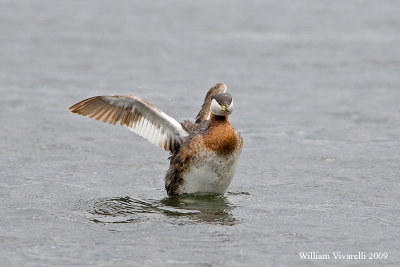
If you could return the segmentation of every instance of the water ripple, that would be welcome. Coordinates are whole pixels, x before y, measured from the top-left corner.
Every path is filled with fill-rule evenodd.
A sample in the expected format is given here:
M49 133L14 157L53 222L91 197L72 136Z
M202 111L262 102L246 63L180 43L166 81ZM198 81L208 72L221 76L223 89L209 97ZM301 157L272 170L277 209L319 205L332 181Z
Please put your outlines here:
M201 196L188 195L184 196L169 197L158 200L132 198L128 196L120 197L107 198L96 200L89 206L88 211L92 216L90 220L96 223L136 223L150 219L150 214L161 214L171 218L178 219L180 218L189 219L189 222L196 222L211 223L227 225L234 225L236 220L232 214L232 211L235 207L224 196Z

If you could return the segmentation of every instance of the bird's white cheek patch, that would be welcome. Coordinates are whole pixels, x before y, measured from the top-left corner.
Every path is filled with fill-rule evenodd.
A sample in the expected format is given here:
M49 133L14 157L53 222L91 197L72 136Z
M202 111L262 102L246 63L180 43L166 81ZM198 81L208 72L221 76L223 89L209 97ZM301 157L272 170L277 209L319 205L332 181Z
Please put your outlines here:
M221 107L215 99L213 99L211 103L211 113L216 115L220 115L220 116L224 115L224 112Z

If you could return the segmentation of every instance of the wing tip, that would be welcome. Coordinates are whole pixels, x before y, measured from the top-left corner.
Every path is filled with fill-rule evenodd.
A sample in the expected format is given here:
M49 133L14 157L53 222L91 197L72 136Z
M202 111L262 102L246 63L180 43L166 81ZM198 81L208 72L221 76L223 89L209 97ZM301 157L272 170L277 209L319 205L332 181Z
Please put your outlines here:
M206 95L202 106L197 116L196 117L195 122L198 123L202 121L207 120L210 110L211 101L211 97L216 94L221 93L225 93L227 90L227 86L224 82L221 82L217 83L209 89Z
M222 82L218 82L220 83L216 83L213 87L213 88L218 89L223 89L223 92L226 92L227 88L227 87L226 83Z

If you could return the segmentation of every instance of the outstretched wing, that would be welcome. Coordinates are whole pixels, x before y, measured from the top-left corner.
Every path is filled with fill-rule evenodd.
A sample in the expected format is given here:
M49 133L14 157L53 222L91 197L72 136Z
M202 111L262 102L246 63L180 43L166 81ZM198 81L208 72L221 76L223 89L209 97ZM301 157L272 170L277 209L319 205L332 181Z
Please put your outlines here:
M175 152L180 146L184 137L189 133L183 129L180 123L150 103L146 99L133 96L107 96L95 96L79 102L69 108L71 112L106 122L114 125L118 122L122 125L156 145L163 148L168 151Z
M221 93L225 93L227 89L226 84L222 83L218 83L211 88L210 88L204 100L204 102L202 106L200 111L196 117L196 123L198 123L209 119L210 115L211 99L212 96Z

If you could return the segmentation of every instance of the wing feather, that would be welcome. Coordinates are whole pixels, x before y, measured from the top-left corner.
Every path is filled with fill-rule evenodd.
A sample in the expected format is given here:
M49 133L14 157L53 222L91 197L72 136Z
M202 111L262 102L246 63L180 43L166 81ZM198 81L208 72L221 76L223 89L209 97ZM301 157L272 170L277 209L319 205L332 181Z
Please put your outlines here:
M184 137L189 134L177 121L160 110L145 99L134 96L115 96L107 95L105 96L97 96L86 99L77 103L69 108L71 112L113 124L119 123L134 132L143 137L152 143L168 151L175 152L180 146Z

